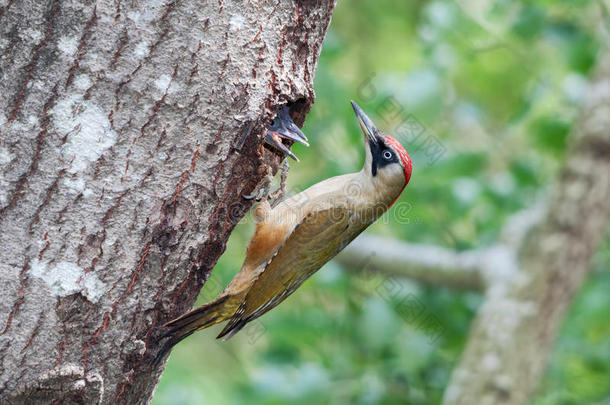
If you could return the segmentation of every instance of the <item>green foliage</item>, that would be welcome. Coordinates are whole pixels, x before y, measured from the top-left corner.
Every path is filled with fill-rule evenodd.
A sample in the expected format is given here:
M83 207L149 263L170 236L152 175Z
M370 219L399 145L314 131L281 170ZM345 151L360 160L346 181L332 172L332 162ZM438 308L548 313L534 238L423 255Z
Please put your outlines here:
M293 146L302 163L291 163L288 190L295 193L327 177L361 169L363 159L362 139L348 100L355 99L385 131L397 136L415 160L412 180L395 208L367 231L414 242L433 243L462 250L493 244L507 216L533 203L547 190L562 159L599 45L592 20L599 14L598 4L587 0L514 2L499 0L486 3L352 0L339 2L323 48L315 80L317 98L304 128L312 147ZM472 318L482 299L478 294L420 287L409 281L343 268L331 262L281 305L227 343L214 341L220 327L198 333L176 347L155 396L154 404L310 404L437 404L464 345ZM579 295L563 327L535 405L596 403L610 397L610 329L607 310L610 306L609 244L596 258L594 274ZM247 216L235 231L199 302L204 302L215 296L239 269L254 222ZM439 159L430 156L425 140L443 145ZM411 132L399 132L403 123L409 123ZM400 202L406 209L397 213Z

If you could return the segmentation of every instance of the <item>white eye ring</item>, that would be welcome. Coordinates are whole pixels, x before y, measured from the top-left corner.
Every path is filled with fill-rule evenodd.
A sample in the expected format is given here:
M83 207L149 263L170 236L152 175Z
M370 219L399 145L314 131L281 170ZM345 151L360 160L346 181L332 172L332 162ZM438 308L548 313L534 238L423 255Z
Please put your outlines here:
M387 150L383 152L383 155L384 159L389 160L391 160L393 156L391 152Z

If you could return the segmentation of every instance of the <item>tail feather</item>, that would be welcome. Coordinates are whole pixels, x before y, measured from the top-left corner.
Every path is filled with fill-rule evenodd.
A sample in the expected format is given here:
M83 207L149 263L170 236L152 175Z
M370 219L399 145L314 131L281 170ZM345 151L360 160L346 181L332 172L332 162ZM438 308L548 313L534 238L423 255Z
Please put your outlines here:
M195 332L223 321L231 317L238 307L239 301L235 299L237 297L230 295L225 295L216 300L199 307L165 324L165 332L158 338L157 342L167 338L159 350L153 363L155 368L175 345Z
M197 324L198 327L202 329L208 326L212 326L209 324L214 321L215 315L221 313L223 309L221 307L230 297L229 295L225 295L216 300L203 305L165 324L165 328L169 328L164 335L165 336L173 335L177 331L182 329L191 324Z

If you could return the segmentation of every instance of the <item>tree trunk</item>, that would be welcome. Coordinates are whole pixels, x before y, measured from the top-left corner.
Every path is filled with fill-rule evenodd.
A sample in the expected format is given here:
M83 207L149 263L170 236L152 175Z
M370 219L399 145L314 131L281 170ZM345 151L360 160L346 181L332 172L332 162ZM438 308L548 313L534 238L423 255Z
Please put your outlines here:
M296 121L301 125L314 97L312 82L319 53L335 1L237 2L151 1L138 8L137 2L58 0L38 1L0 0L0 279L3 285L0 295L0 403L132 403L149 402L162 369L151 369L150 361L156 351L155 336L160 325L190 308L222 251L233 227L252 205L240 196L252 192L270 167L277 168L279 156L263 152L262 138L279 105L291 104Z
M600 61L588 95L572 146L567 152L567 160L559 175L546 219L522 240L515 271L510 278L488 285L484 302L477 315L460 363L454 371L444 399L445 404L483 405L500 404L520 405L528 403L538 384L547 362L557 330L573 297L587 276L591 259L604 234L610 213L610 60L609 52Z

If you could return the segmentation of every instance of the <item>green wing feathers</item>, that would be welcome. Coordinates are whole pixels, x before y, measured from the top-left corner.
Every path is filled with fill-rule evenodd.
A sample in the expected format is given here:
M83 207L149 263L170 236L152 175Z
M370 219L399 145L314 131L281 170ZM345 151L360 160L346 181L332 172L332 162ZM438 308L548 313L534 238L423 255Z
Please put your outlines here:
M366 227L357 223L352 223L349 210L342 207L337 207L310 213L298 225L264 270L258 277L248 291L245 299L218 337L230 338L241 329L250 321L257 318L276 306L296 290L301 284L341 250L346 244Z
M229 339L250 321L257 318L276 306L296 290L300 285L340 251L363 230L369 225L345 207L335 207L310 213L297 225L291 234L248 289L236 294L221 296L216 300L187 313L165 325L166 331L158 340L166 339L158 353L155 361L159 362L175 344L197 331L226 320L230 320L217 338Z

